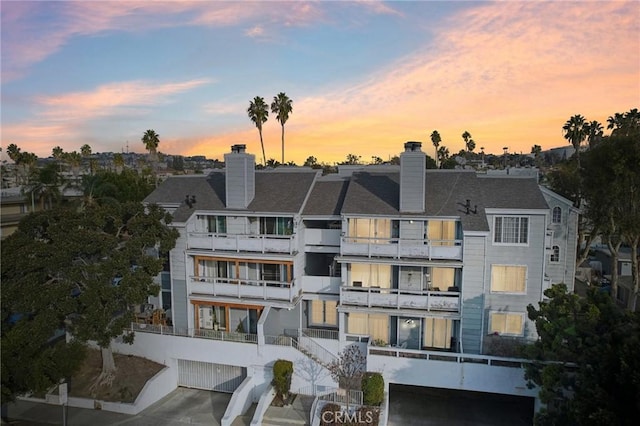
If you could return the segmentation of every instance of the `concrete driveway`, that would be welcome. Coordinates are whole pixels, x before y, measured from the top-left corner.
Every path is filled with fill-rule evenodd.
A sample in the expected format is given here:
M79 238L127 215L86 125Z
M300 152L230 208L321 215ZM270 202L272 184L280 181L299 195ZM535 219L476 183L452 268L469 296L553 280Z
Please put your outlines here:
M388 426L433 426L437 425L458 426L532 426L533 420L534 402L532 398L519 397L473 392L468 392L398 385L390 385L390 392Z
M186 424L193 425L219 425L232 395L223 393L184 388L178 388L161 400L135 416L96 410L83 409L67 407L67 426L107 426L124 425L147 426L166 426ZM62 425L62 407L53 405L23 401L19 401L3 407L2 412L3 419L10 419L5 423L18 426L27 426Z

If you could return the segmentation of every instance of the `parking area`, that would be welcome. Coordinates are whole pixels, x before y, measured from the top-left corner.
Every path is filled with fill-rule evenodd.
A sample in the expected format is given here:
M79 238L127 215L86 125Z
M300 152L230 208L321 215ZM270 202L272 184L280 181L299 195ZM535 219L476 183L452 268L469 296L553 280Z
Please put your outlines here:
M390 391L388 426L429 426L433 425L462 426L531 426L533 422L534 398L520 397L483 393L419 387L391 384Z
M66 413L68 426L108 426L124 425L147 426L196 425L219 425L232 395L224 393L185 388L178 388L164 398L137 415L133 416L97 410L83 409L68 407ZM23 401L19 401L3 407L2 416L8 424L24 426L29 425L62 425L62 407L53 405Z

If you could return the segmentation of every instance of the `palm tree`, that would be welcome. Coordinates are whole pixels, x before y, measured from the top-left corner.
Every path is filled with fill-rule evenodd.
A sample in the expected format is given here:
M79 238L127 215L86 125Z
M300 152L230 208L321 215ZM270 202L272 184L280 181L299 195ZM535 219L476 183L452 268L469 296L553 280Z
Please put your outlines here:
M64 156L65 159L69 165L74 176L74 185L78 186L78 176L80 171L80 167L82 163L82 155L76 151L74 151L69 153L65 153Z
M282 159L281 164L285 165L284 154L284 126L289 117L292 112L292 101L284 92L280 92L275 96L273 101L271 104L271 112L276 114L276 118L278 122L280 122L282 130L281 136L282 150Z
M575 150L576 154L578 169L580 169L580 158L579 154L580 146L587 136L587 129L586 127L587 123L585 119L582 115L577 114L571 117L563 126L564 138L572 144Z
M116 173L120 174L123 171L125 162L124 163L124 158L122 154L117 152L114 156L113 160L114 166L116 170Z
M260 141L262 150L263 158L263 164L266 165L266 158L263 141L262 132L262 125L267 121L269 112L268 109L268 105L264 101L263 97L256 96L251 102L250 100L250 105L247 110L248 116L258 129L260 137Z
M85 161L91 157L92 151L92 150L90 146L91 145L85 144L81 146L80 151L82 156ZM94 173L93 172L91 165L91 161L89 161L90 170L90 174Z
M145 148L149 153L152 160L155 160L157 153L157 149L159 145L159 136L154 130L150 129L146 131L141 139L145 146Z
M57 161L59 168L60 173L62 170L62 161L65 155L64 151L63 150L60 146L57 146L52 149L52 154L53 158Z
M440 135L438 131L434 130L431 134L430 137L436 151L436 157L435 155L436 161L436 168L438 167L439 149L439 144L440 144L442 140Z
M444 146L438 148L437 156L440 167L441 168L448 159L450 154L449 149Z
M157 151L159 144L159 136L154 130L148 129L144 134L141 140L145 145L145 149L149 150L149 156L151 163L152 172L154 181L157 186L156 177L156 166L158 158Z
M467 152L471 153L474 150L476 145L474 140L472 139L471 134L467 131L465 131L462 135L462 137L464 141Z
M590 148L592 148L600 142L603 136L603 132L604 128L603 128L602 124L595 120L586 124L585 127L587 140Z

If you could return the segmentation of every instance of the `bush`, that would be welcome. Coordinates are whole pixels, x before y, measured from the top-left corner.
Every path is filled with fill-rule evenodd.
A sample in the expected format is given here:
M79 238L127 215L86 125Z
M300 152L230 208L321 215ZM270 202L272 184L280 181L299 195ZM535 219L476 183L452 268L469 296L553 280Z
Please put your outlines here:
M273 377L272 384L275 388L276 392L281 398L286 399L289 393L290 389L293 371L293 362L286 360L278 360L274 363L273 370Z
M382 402L384 398L384 379L380 373L374 373L368 372L363 376L361 388L363 395L363 401L365 405L370 405L379 406Z

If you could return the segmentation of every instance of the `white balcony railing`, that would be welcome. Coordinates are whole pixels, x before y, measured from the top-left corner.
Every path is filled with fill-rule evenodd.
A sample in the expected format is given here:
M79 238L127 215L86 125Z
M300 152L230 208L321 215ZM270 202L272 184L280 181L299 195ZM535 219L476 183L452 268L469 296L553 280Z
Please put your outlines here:
M387 239L374 238L346 237L342 237L341 252L342 255L353 255L370 257L375 256L399 258L403 257L416 258L437 259L458 260L462 260L462 240L411 240L396 238L385 238Z
M340 246L340 241L341 229L326 229L306 228L304 231L304 239L306 245L327 246L333 246L337 247Z
M258 339L257 334L242 333L236 332L230 332L219 330L184 328L180 328L169 326L145 324L131 323L131 327L130 331L156 334L206 339L231 342L248 343L258 344Z
M304 292L309 293L338 294L341 283L341 277L317 276L305 275L300 278L301 286Z
M458 313L460 310L460 292L417 290L408 290L384 288L372 287L360 287L342 286L340 289L340 301L341 305L350 305L372 307L400 308L424 310L428 311L451 312Z
M244 298L270 300L281 300L292 302L296 299L300 292L299 286L293 281L289 283L285 282L260 280L221 278L191 276L189 294L236 297L240 299Z
M187 249L202 249L216 251L248 252L269 253L285 253L292 254L295 250L295 235L274 235L270 234L250 235L238 235L194 232L188 232Z

